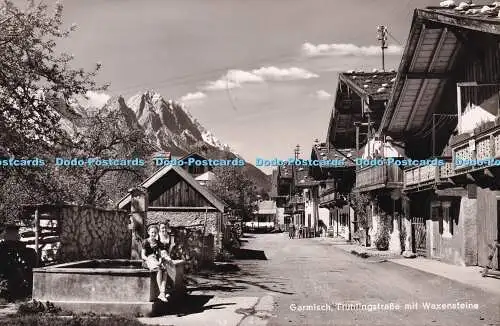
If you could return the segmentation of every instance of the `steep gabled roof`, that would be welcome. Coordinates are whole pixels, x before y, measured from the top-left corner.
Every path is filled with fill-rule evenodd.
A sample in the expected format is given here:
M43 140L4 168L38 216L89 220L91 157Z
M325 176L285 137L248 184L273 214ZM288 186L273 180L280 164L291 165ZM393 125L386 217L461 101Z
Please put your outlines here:
M178 175L192 187L200 194L211 204L221 212L224 212L224 203L217 199L209 190L202 186L188 173L183 169L177 166L169 165L160 169L142 183L141 186L148 189L158 181L164 176L169 173L175 173ZM122 209L131 202L131 195L129 194L121 199L118 204L118 208Z
M319 182L315 180L314 179L313 177L309 175L309 169L302 167L297 166L296 169L295 174L295 178L294 182L296 187L310 187L315 186L319 184Z
M386 72L373 71L375 72L348 72L339 74L339 80L344 82L354 90L360 96L369 96L373 100L380 101L384 101L388 99L396 76L396 71Z
M498 19L500 10L500 6L498 2L493 3L495 4L487 5L474 5L442 7L428 7L425 9L417 9L418 15L427 20L445 24L451 26L463 28L482 32L496 34L500 34L500 20Z
M428 127L431 115L436 109L447 82L453 77L453 73L457 68L457 55L464 47L475 47L472 32L479 32L492 35L500 35L499 5L489 6L469 6L465 8L453 6L447 8L433 7L415 10L409 36L407 41L395 84L380 126L380 132L399 138Z
M348 72L340 73L335 98L334 106L331 113L327 133L327 137L326 142L331 144L335 147L342 148L355 147L355 134L356 130L355 123L360 122L365 122L365 113L370 113L372 127L378 128L381 119L385 109L385 105L390 96L396 77L396 72L386 72L374 70L373 72ZM363 142L365 138L361 137L360 141Z
M316 159L321 160L345 160L345 167L354 167L355 165L354 159L357 158L355 149L341 149L333 148L329 147L326 143L321 143L313 145L313 152L315 153ZM327 168L333 168L331 167L324 167Z

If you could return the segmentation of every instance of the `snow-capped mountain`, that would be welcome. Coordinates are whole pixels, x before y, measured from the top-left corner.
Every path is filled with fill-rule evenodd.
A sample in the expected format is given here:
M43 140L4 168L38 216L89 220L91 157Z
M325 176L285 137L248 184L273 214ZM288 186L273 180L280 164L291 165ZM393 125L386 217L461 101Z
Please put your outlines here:
M157 151L170 152L172 156L182 156L191 152L207 155L211 158L219 158L230 153L234 157L241 157L226 144L220 141L215 135L200 124L187 110L181 103L163 98L160 94L152 91L135 95L126 100L120 96L110 98L101 110L119 111L130 128L142 128L149 143L153 145ZM89 102L80 102L79 106L74 103L68 107L57 110L66 118L61 121L64 126L77 123L74 115L85 116L100 109L88 106ZM265 188L270 188L270 179L263 172L248 163L244 169L255 182Z

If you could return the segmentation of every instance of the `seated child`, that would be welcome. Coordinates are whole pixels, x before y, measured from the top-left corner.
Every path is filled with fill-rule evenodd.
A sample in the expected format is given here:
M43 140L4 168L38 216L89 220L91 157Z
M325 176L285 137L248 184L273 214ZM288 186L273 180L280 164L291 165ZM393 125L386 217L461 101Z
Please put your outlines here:
M150 225L148 228L148 233L149 237L143 241L141 258L145 261L147 268L153 271L157 271L157 282L160 293L158 298L163 301L169 301L165 294L166 290L166 286L167 274L163 267L161 263L160 245L157 239L159 228L155 225Z

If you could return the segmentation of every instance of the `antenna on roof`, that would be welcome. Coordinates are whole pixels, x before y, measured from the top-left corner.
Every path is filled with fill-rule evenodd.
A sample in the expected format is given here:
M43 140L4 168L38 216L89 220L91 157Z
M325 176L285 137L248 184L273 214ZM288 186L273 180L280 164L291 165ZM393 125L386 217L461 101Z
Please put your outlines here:
M378 33L377 34L377 39L381 42L382 56L382 71L386 72L385 71L385 49L387 49L387 36L388 30L387 32L387 27L383 25L379 25L377 29Z

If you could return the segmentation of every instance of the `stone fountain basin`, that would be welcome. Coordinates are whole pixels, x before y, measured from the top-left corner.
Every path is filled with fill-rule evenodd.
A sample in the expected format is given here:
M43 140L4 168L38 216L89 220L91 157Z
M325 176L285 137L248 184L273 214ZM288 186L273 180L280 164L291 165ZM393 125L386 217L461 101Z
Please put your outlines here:
M156 282L156 272L152 272L142 266L142 261L136 260L103 259L105 260L86 260L33 269L33 299L44 302L49 301L64 309L75 312L85 312L145 315L151 312L159 292ZM174 290L183 291L183 269L184 261L173 261L167 270Z

